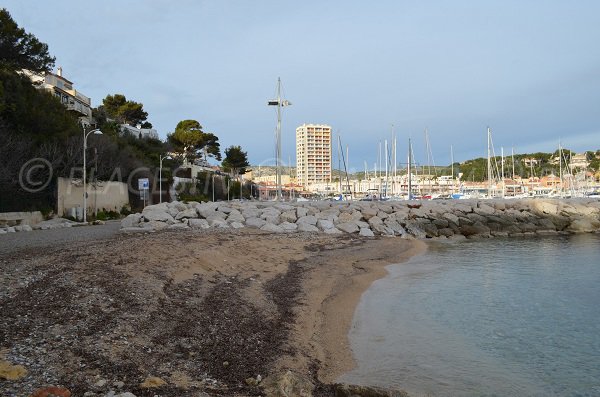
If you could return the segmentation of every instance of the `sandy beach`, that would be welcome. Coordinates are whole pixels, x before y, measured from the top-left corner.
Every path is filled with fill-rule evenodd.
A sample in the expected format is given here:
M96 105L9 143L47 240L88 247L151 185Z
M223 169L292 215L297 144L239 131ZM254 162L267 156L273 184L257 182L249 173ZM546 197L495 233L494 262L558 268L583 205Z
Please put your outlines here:
M0 360L10 365L21 366L28 372L17 380L0 380L2 395L26 396L36 389L49 385L59 385L69 389L74 395L103 396L111 391L133 393L137 396L195 396L202 392L224 395L254 395L264 393L263 385L289 371L315 386L314 395L331 395L330 383L354 365L348 344L347 334L359 297L373 281L385 275L384 265L399 263L424 250L424 242L395 238L362 239L349 236L328 236L313 233L273 234L248 229L240 231L165 232L128 236L121 235L95 242L79 242L45 249L23 248L4 256L1 261L3 276L0 280ZM158 384L143 382L156 377Z

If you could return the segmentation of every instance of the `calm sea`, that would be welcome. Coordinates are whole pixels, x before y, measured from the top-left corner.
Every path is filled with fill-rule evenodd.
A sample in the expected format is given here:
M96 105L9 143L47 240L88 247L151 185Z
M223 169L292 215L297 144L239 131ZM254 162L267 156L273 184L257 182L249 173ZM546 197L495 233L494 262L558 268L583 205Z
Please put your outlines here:
M414 258L406 264L388 266L389 274L386 278L376 281L364 295L356 311L349 339L359 368L342 376L341 381L403 389L416 396L600 396L600 235L584 235L517 239L491 239L432 245L426 254Z

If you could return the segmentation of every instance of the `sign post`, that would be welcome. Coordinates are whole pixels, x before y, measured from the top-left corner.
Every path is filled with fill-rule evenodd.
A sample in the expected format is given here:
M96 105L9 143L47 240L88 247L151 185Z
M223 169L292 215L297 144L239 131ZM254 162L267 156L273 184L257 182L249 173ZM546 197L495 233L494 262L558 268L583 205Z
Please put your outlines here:
M145 208L146 205L147 193L149 189L149 179L147 178L139 178L138 181L138 189L140 192L140 197L143 201L143 207Z

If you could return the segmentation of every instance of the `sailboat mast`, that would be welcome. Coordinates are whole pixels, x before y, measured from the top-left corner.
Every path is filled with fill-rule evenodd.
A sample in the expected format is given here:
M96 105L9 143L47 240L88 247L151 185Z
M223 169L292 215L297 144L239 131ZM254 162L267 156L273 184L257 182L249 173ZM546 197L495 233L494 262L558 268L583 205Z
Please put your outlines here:
M506 196L505 195L505 189L504 170L504 162L505 162L504 158L504 154L503 147L501 147L501 172L502 190L502 197Z
M488 179L488 196L491 196L492 190L492 178L491 157L491 130L489 126L487 129L488 144L487 157Z
M514 153L514 148L511 148L512 167L512 178L514 181L515 177L515 170Z
M453 146L452 144L450 148L451 152L451 174L452 178L451 179L452 183L452 187L451 192L454 193L454 163L453 150Z
M562 164L562 148L560 140L559 141L559 169L560 189L560 198L561 196L562 198L564 189L563 188L563 183Z
M408 186L407 185L408 194L407 199L411 201L412 195L411 193L412 189L412 182L411 171L412 173L411 166L411 140L409 137L408 146L408 160L407 162L408 166L407 166Z

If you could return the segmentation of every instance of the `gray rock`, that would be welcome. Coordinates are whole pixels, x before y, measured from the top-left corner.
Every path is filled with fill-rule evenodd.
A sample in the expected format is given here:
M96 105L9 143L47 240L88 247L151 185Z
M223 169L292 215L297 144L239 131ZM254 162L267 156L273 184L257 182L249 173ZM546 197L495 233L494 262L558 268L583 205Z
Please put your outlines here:
M235 210L231 212L230 212L228 218L227 216L227 221L231 223L234 222L242 223L245 222L245 218L244 217L239 211Z
M449 221L445 219L436 219L432 221L434 225L439 228L447 228L449 224Z
M340 230L334 227L326 229L323 230L323 232L327 234L342 234L344 233Z
M268 223L274 224L277 225L281 223L281 219L280 216L274 215L272 216L263 216L263 219Z
M298 225L294 223L288 222L283 222L277 226L281 227L283 230L288 231L296 231L298 227Z
M375 223L371 225L371 229L375 234L375 232L381 235L388 236L392 236L394 235L394 231L383 223ZM373 219L372 217L371 220Z
M231 228L235 229L239 229L244 228L244 224L243 223L235 221L230 223Z
M378 210L377 209L368 207L369 208L365 208L361 211L363 219L364 219L367 221L371 218L377 215Z
M247 218L245 223L247 227L260 228L266 224L267 223L264 219L256 218Z
M496 211L493 207L488 205L484 203L479 202L477 206L473 208L473 211L477 214L485 216L489 215L493 215Z
M321 219L328 220L332 222L339 216L339 211L336 207L335 209L328 209L320 212L315 215L317 219Z
M361 228L359 232L359 236L366 237L374 237L374 234L372 230L368 228Z
M165 222L157 221L150 221L142 224L141 223L141 227L156 230L161 230L165 229L170 225Z
M179 220L187 218L197 218L198 216L196 209L186 209L182 211L177 213L175 217L176 220Z
M383 223L395 233L393 234L400 236L406 233L406 231L399 222L392 218L389 218Z
M225 214L228 214L232 212L233 210L234 209L229 206L223 205L219 205L217 209L217 211L221 212Z
M464 225L460 226L461 233L465 236L470 237L468 236L481 235L489 235L490 233L490 228L485 225L479 222L477 222L471 225Z
M335 226L340 230L347 233L355 233L359 232L359 228L351 219L349 222L336 224L338 225Z
M163 210L157 209L149 210L145 210L150 207L146 207L142 213L143 216L146 221L159 221L161 222L174 221L174 219L170 214Z
M281 221L284 222L294 223L297 219L296 212L295 210L288 210L290 211L283 212L280 216Z
M205 219L189 219L188 221L188 225L193 229L208 229L210 226L207 220Z
M438 230L438 234L441 236L450 237L454 235L454 233L453 229L449 228L442 228Z
M427 237L427 236L424 230L422 229L420 224L416 222L412 221L408 221L405 226L405 228L408 234L410 234L416 238L423 239Z
M366 222L358 220L354 221L354 222L358 227L362 229L363 228L369 228L369 224Z
M296 222L297 224L304 223L312 225L316 225L317 223L317 219L315 216L311 215L307 215L307 216L300 217Z
M296 223L297 227L297 231L304 232L319 232L319 229L315 226L311 224L303 222L299 223Z
M242 214L244 218L259 218L261 214L261 211L257 209L253 208L249 208L251 209L243 209L241 213Z
M308 209L304 207L298 207L297 209L296 207L296 212L297 218L300 218L308 215Z
M375 225L379 224L383 224L383 220L377 216L372 216L368 221L368 222L372 229Z
M334 222L326 219L319 219L317 222L317 226L320 230L325 231L325 230L334 228Z
M295 208L291 205L286 204L282 203L279 203L274 206L274 207L282 212L294 210Z
M218 217L213 217L215 218L207 219L207 220L211 228L228 228L229 226L227 222L225 220Z

